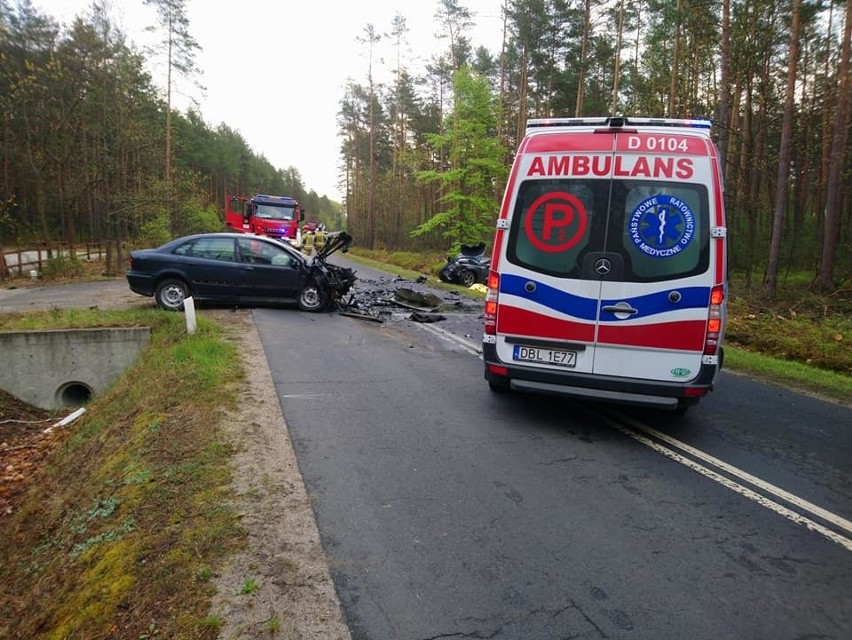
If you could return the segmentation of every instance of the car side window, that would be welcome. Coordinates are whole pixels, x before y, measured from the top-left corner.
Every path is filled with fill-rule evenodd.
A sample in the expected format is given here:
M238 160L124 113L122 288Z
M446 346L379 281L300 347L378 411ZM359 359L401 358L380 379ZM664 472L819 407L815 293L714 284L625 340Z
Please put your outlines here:
M235 262L235 251L234 242L232 238L212 237L206 238L199 238L193 241L181 245L175 249L174 254L198 258L232 262Z
M241 238L238 240L240 252L241 261L246 263L289 267L293 267L293 258L288 254L286 250L273 244L254 238Z

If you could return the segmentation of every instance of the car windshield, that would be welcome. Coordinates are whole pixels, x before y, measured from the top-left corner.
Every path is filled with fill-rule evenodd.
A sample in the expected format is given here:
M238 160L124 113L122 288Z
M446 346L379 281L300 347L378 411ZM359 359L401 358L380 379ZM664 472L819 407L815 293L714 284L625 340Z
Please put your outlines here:
M280 206L264 204L260 204L256 206L255 213L255 217L263 219L280 220L286 220L291 221L295 219L295 206Z

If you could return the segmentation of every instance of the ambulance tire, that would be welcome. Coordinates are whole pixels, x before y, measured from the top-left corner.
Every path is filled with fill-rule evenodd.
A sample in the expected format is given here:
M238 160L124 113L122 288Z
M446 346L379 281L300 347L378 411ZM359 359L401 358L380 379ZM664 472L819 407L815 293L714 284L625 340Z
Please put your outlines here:
M317 312L325 310L328 304L328 299L325 293L316 281L309 281L302 290L299 297L298 302L300 310L308 312Z
M683 415L687 412L690 407L695 406L696 402L689 402L679 401L674 411L675 415Z
M488 382L490 390L493 392L503 394L508 393L510 390L509 383L505 381L501 382L489 381Z
M466 269L460 273L459 278L460 283L465 286L468 287L472 286L476 281L476 276L474 272Z

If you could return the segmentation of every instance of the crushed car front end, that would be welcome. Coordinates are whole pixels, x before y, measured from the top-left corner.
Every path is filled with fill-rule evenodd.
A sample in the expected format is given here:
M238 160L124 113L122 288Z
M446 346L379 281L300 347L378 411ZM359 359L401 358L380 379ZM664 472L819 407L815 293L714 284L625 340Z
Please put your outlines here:
M328 256L338 251L345 253L351 244L352 236L343 231L330 234L325 244L310 261L310 268L313 276L321 286L330 304L338 304L351 289L357 279L354 269L331 264L327 260Z

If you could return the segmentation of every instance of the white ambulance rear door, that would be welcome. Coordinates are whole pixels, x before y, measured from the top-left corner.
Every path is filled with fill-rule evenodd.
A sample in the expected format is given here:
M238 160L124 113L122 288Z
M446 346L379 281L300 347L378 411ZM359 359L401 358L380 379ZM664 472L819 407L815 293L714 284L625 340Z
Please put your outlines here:
M673 128L641 129L616 133L607 235L603 252L587 254L585 267L598 273L601 284L594 373L603 375L685 383L697 376L701 367L711 290L715 282L711 250L710 230L714 200L711 144L706 134Z
M500 276L496 347L501 360L554 370L567 369L580 373L591 373L595 366L595 350L602 281L592 273L583 274L583 257L589 253L603 251L606 234L610 183L613 164L614 136L610 133L595 133L593 129L574 128L567 130L547 129L530 135L520 149L507 192L512 194L506 239L502 246L498 269Z

